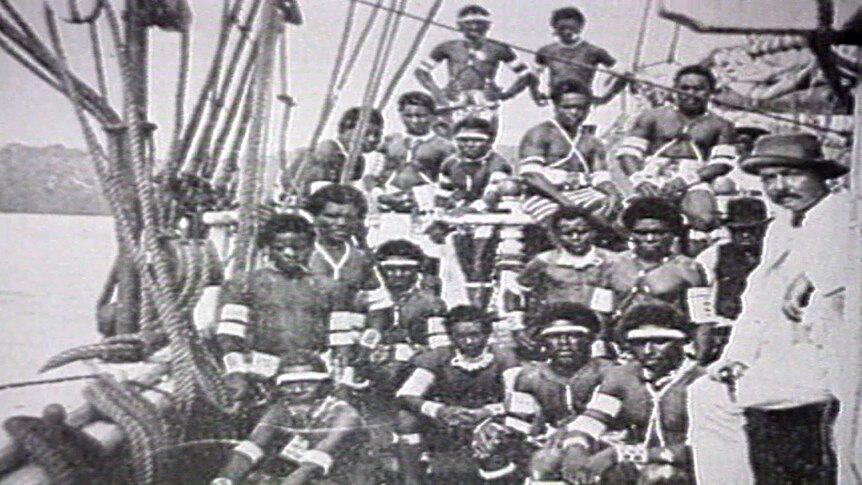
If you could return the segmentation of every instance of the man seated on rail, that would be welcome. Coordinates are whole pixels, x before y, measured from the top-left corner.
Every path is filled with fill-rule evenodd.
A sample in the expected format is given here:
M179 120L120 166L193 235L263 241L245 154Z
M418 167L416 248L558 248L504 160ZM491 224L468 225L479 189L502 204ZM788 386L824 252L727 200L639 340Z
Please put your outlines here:
M520 173L531 190L524 204L524 210L540 222L545 221L561 206L577 206L594 212L596 216L611 221L619 206L621 196L611 177L605 156L605 146L598 138L582 130L582 124L588 115L592 101L592 93L588 87L574 80L567 80L554 85L551 95L554 108L554 116L528 130L522 138L519 145Z
M307 151L300 155L296 164L299 168L285 171L282 177L282 186L287 189L292 188L305 196L330 183L339 183L349 158L351 143L358 129L362 110L358 107L353 107L344 112L338 124L338 134L336 138L320 142L311 154ZM375 109L368 112L368 121L363 134L358 138L361 148L347 179L348 183L360 184L366 169L367 158L375 155L380 143L384 126L384 120L380 112Z
M440 107L453 110L453 123L465 117L481 117L496 124L497 110L501 102L514 97L528 87L524 76L530 76L528 65L520 60L510 46L488 39L487 35L492 23L491 14L486 8L478 5L468 5L458 12L458 26L465 38L443 42L434 47L428 59L422 62L415 72L416 77L420 84L432 94ZM500 64L506 64L518 78L505 92L495 82ZM449 79L445 87L440 87L434 79L431 71L442 62L446 62Z
M383 166L375 173L371 174L372 196L382 209L398 212L411 212L416 206L416 198L412 190L416 187L433 185L437 179L443 161L456 151L455 146L450 140L441 136L431 128L436 118L436 103L431 96L423 92L412 91L404 94L398 99L398 111L406 133L397 133L385 136L380 150L384 156Z
M426 473L419 458L424 450L439 451L463 450L469 457L469 446L473 429L482 421L503 412L505 381L511 378L518 364L514 355L507 349L489 345L489 339L492 331L493 317L479 308L464 305L454 307L447 313L443 323L452 345L431 349L413 358L415 368L396 394L402 407L399 416L397 429L399 468L404 484L426 483Z
M471 212L484 212L494 208L500 199L498 185L512 175L512 169L507 160L493 149L496 131L492 123L480 118L465 118L454 126L454 137L458 152L446 159L443 163L437 183L436 204L443 209ZM472 302L478 306L483 306L490 295L490 280L498 239L498 235L491 226L481 226L474 228L460 228L454 237L455 249L462 269L467 279L468 291Z
M507 389L505 416L496 417L477 428L474 439L474 450L481 461L485 479L494 479L494 483L522 483L527 474L529 457L544 440L584 411L595 389L606 373L616 365L611 360L591 357L591 348L601 329L601 322L588 307L575 303L562 302L548 305L536 319L535 324L539 331L539 340L546 350L549 360L542 362L526 363L511 382L514 387Z
M716 89L716 79L708 68L698 65L688 65L675 72L673 89L682 92L674 96L674 106L664 106L647 110L636 117L627 137L623 139L617 152L617 158L624 172L629 176L636 193L643 195L661 195L679 203L692 228L699 231L711 231L717 224L715 198L702 170L708 163L729 165L736 156L734 145L735 131L731 122L709 111L709 99Z
M220 320L215 331L215 339L222 353L227 380L236 398L246 397L251 383L267 383L275 375L280 357L296 349L302 349L320 352L327 350L330 326L351 322L351 331L358 332L365 326L365 318L369 305L341 282L309 271L309 263L315 243L314 228L308 220L297 214L279 214L272 217L260 228L257 239L258 247L268 260L268 264L249 273L238 274L224 284L220 304ZM348 356L346 347L335 353Z
M247 439L239 442L231 452L227 462L211 485L238 485L242 483L262 483L301 484L371 484L369 472L369 458L363 442L367 439L361 416L354 406L333 396L333 380L321 358L309 351L295 350L285 355L281 360L275 380L275 398Z
M566 431L533 457L532 474L535 479L563 478L570 484L692 484L690 453L685 443L688 424L687 415L687 387L706 372L695 361L687 358L684 348L691 338L691 324L678 312L665 304L644 304L633 307L624 315L619 328L619 337L634 357L632 361L607 371L583 412L566 427ZM612 429L627 430L622 442L608 442L605 432ZM564 455L560 469L559 455Z
M544 46L537 52L535 61L537 65L536 76L540 77L547 68L548 74L547 92L542 92L535 83L531 92L537 104L543 105L547 103L548 95L559 82L572 80L586 86L592 91L598 66L613 67L617 61L606 50L587 41L581 36L587 20L577 7L565 7L553 11L550 23L558 42ZM625 87L625 78L617 77L606 94L593 100L593 104L606 104Z

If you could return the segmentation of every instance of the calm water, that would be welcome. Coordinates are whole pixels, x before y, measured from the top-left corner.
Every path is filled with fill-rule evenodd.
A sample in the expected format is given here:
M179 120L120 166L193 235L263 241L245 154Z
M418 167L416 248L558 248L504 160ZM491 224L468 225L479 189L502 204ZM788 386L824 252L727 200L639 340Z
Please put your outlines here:
M48 378L91 372L82 365L73 365L41 375L35 373L48 357L73 346L96 342L99 338L95 328L94 311L95 303L112 263L115 252L112 220L107 217L12 214L0 214L0 384L40 378ZM42 406L54 401L72 405L79 400L77 391L83 383L31 387L12 390L0 390L0 418L14 414L38 413Z

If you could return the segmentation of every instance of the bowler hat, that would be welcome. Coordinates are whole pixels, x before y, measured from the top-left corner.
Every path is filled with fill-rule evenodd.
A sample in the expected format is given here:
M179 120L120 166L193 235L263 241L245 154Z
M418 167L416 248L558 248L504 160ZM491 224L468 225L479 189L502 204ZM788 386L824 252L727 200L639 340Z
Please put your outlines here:
M750 197L744 197L729 200L727 204L726 214L723 221L726 226L737 227L752 227L766 224L772 220L767 214L766 204L761 199Z
M839 177L849 172L849 168L836 161L825 159L820 142L814 135L802 133L795 134L769 135L758 139L751 154L743 158L741 162L741 167L745 172L756 175L764 168L775 167L788 167L811 170L828 179Z

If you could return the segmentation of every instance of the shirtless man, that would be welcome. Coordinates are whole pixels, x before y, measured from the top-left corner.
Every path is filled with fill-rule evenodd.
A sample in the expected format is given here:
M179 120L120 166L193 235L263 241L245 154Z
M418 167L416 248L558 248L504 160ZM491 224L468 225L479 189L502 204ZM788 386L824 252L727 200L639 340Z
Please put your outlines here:
M413 361L415 369L396 394L402 406L398 421L398 454L402 483L409 484L426 483L419 458L424 448L423 439L430 434L434 439L431 444L438 450L464 449L468 447L473 430L480 422L504 411L503 403L506 380L510 379L517 364L515 357L509 350L488 345L492 329L492 317L478 308L469 306L456 306L447 313L443 324L453 345L430 350L417 356Z
M598 66L613 67L618 61L604 49L587 42L581 35L587 20L578 8L568 7L555 10L551 16L551 26L559 42L541 47L536 56L536 75L540 76L546 68L548 72L548 91L562 81L573 80L588 87L592 90ZM625 85L625 79L616 78L607 93L594 100L594 104L607 104ZM535 89L531 92L538 104L546 104L547 94Z
M349 157L351 143L359 124L361 113L361 108L356 107L346 110L338 124L338 134L336 138L319 143L314 152L310 154L304 152L303 157L310 157L305 163L305 168L301 176L301 189L305 195L312 193L327 183L339 183L342 172ZM349 182L356 183L360 182L365 171L366 157L378 148L382 136L384 121L381 113L377 110L371 110L364 135L360 138L361 148L361 155L355 163L349 178ZM295 181L282 179L283 187L291 187ZM293 173L285 172L284 178L295 177Z
M479 211L485 211L489 206L486 195L495 184L511 176L512 168L508 161L492 148L496 134L491 122L478 118L468 118L457 123L453 130L458 151L445 160L440 171L437 194L439 205L449 209L466 206Z
M552 217L549 223L549 233L556 248L539 254L529 261L517 278L518 283L528 290L528 307L531 312L548 305L569 302L590 306L597 311L610 312L612 308L612 297L607 299L610 285L608 271L615 253L594 246L593 239L600 224L591 214L572 207L559 209ZM602 292L605 292L606 306L602 307Z
M622 253L613 262L609 270L611 285L615 294L615 306L617 314L623 314L633 304L663 302L671 305L678 311L687 315L686 293L689 288L707 286L706 273L701 265L689 257L674 253L673 248L676 239L684 227L681 211L662 198L645 197L636 200L629 205L621 216L622 224L629 234L633 249Z
M519 60L514 50L508 46L486 38L492 22L490 12L480 5L468 5L458 12L458 26L465 39L452 40L439 44L433 49L428 60L422 62L415 72L416 77L420 84L432 94L440 106L451 106L455 110L455 121L467 117L481 117L490 121L496 120L496 112L500 102L514 97L527 87L524 76L530 76L528 66ZM506 64L518 78L509 89L504 91L495 83L500 64ZM445 61L447 65L449 80L446 86L442 88L436 83L431 73L438 64Z
M704 181L701 170L709 163L729 164L736 156L734 144L734 124L708 110L709 99L716 88L716 79L710 70L699 65L690 65L677 70L674 80L674 88L686 94L675 95L675 106L665 106L648 110L638 115L626 138L620 144L617 157L624 172L629 175L636 192L645 195L660 195L680 200L683 210L695 230L711 230L717 222L716 204L710 188Z
M398 133L386 136L383 141L381 150L385 158L384 164L379 173L373 174L374 180L371 182L375 188L372 193L385 209L390 209L399 212L407 212L415 208L415 201L412 196L411 188L425 184L433 184L437 179L440 168L444 160L456 151L453 143L432 130L432 125L435 119L436 104L433 98L426 93L413 91L403 94L398 101L398 111L405 128L405 133Z
M257 243L271 264L246 274L239 274L224 284L221 299L220 321L215 332L215 337L222 353L227 381L238 398L245 395L251 382L270 379L276 371L280 357L297 348L321 352L327 349L328 323L335 312L365 313L366 309L344 285L330 278L308 272L309 260L314 247L315 236L312 224L298 215L282 214L271 217L259 231Z
M348 403L333 396L332 380L321 358L308 351L294 351L283 358L276 376L276 398L255 427L248 438L233 448L227 462L211 485L231 485L250 482L257 483L278 478L282 484L339 484L370 483L361 472L365 449L361 444L365 440L362 420L357 410Z
M664 304L645 304L632 307L623 318L619 330L621 339L633 354L634 360L607 372L581 415L567 426L567 436L549 446L563 448L562 477L570 484L627 484L692 483L690 455L685 443L688 424L687 413L687 387L706 372L694 361L686 358L683 348L690 339L690 325L682 315ZM541 453L533 461L533 478L554 478L556 461L546 459ZM607 446L599 440L608 429L628 429L623 443Z
M610 220L618 208L621 196L611 177L605 156L606 152L603 143L594 136L581 130L581 125L588 115L592 101L592 94L587 86L569 79L555 85L552 92L552 100L554 107L554 117L528 130L520 142L519 155L521 162L521 175L533 188L535 195L526 199L524 209L540 221L547 220L559 206L578 206L590 211L595 211L599 217Z
M600 321L590 309L577 303L556 303L547 307L535 320L539 330L539 340L547 347L550 358L547 362L525 363L512 382L513 388L507 389L506 415L495 419L478 428L474 440L474 449L482 462L485 476L493 476L498 482L508 476L511 483L522 483L527 473L526 461L537 445L586 409L586 405L602 378L614 365L611 360L590 358L592 345L601 328Z

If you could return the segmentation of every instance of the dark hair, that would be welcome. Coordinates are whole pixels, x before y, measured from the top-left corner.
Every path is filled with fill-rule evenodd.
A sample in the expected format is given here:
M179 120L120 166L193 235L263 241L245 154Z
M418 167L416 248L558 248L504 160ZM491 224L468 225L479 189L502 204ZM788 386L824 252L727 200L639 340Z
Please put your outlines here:
M429 94L418 91L413 91L402 94L399 98L397 105L400 112L407 106L421 106L426 108L433 113L436 109L436 102Z
M359 208L359 217L364 218L368 209L367 202L364 195L357 189L352 186L337 184L331 184L323 187L312 193L307 199L305 209L314 216L318 216L323 210L327 203L332 203L342 205L351 205Z
M601 225L599 221L595 219L594 215L585 209L573 206L559 208L551 217L548 224L548 226L552 232L557 229L560 221L578 218L581 218L587 221L593 229L598 229Z
M553 11L551 18L551 25L553 26L560 21L570 19L577 21L583 26L586 22L586 19L582 12L576 7L565 7Z
M590 87L583 83L574 79L565 79L553 85L551 89L551 97L552 101L555 105L560 103L565 94L574 93L580 94L588 97L592 100L593 95Z
M690 336L692 329L692 324L678 311L673 307L665 303L645 303L630 307L621 317L617 326L617 337L620 341L625 340L626 334L631 330L644 326L651 325L679 330Z
M686 75L699 75L705 77L707 80L710 90L715 90L717 85L717 79L711 70L706 66L699 64L691 64L678 69L674 76L674 85L678 82L680 78Z
M470 305L457 305L449 310L445 315L443 324L448 334L455 324L463 322L477 322L481 324L483 331L490 333L493 328L493 323L495 317L482 309L478 307Z
M640 197L631 202L624 210L621 216L621 220L622 224L626 229L631 230L636 222L643 219L656 219L664 222L668 225L670 230L677 232L681 231L684 227L684 220L681 212L674 204L660 197Z
M262 248L270 246L277 235L287 233L295 233L303 235L312 241L315 237L315 233L314 228L311 222L301 216L294 214L276 214L267 220L258 231L256 242L258 247Z
M359 123L360 116L362 112L362 108L358 107L352 107L344 112L338 124L338 131L341 133L356 128ZM382 128L384 125L384 120L380 111L376 109L370 109L368 121L369 126L378 126Z
M464 130L474 130L484 132L492 139L494 139L496 135L496 130L493 124L487 120L480 118L472 117L468 117L457 122L454 127L452 133L456 134Z
M396 239L387 241L378 246L375 252L376 260L381 261L393 257L400 257L415 260L420 263L425 260L425 255L421 248L414 243L404 239Z
M460 18L469 15L477 15L490 16L490 11L483 7L479 5L471 4L473 5L468 5L459 10L457 16Z
M593 310L583 304L571 302L558 302L547 305L534 319L535 324L541 327L545 327L555 320L566 320L571 322L576 325L580 325L590 329L593 333L597 333L600 329L601 323L596 314Z

